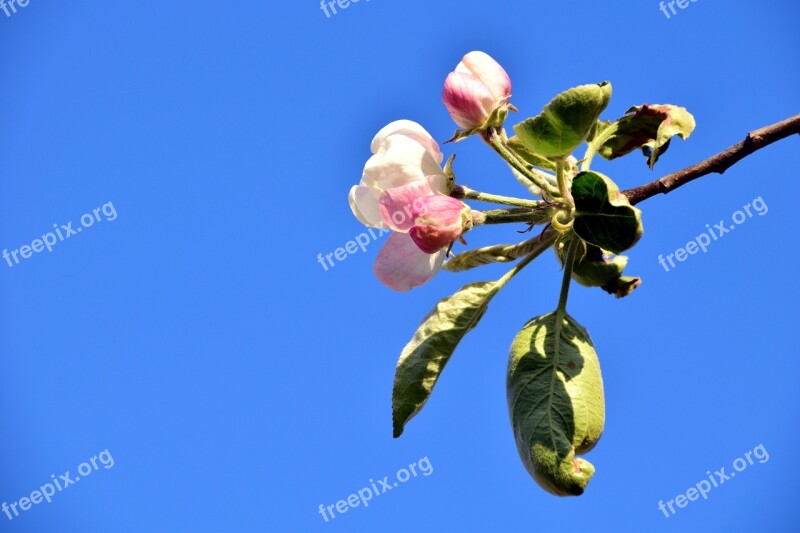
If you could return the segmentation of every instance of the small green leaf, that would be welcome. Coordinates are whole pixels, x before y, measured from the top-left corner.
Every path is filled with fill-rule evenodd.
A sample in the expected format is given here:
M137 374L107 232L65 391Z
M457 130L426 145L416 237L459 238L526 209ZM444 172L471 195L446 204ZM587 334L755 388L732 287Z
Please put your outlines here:
M626 155L636 149L641 149L648 158L648 166L652 169L662 153L666 152L673 136L678 136L685 140L689 138L696 125L694 117L684 108L672 105L651 105L633 106L624 116L615 123L607 126L615 128L614 133L599 148L598 153L603 157L610 160Z
M404 349L397 364L392 397L394 438L398 437L402 434L405 424L421 410L431 393L440 375L459 343L470 330L475 327L485 312L490 301L504 284L506 279L494 282L481 282L468 284L451 296L441 300L423 322L408 345Z
M519 142L532 152L551 159L561 159L571 154L587 137L595 125L599 116L609 103L612 91L611 83L603 82L599 84L582 85L568 90L558 95L546 105L541 114L526 120L514 126Z
M573 279L582 285L588 287L601 287L620 277L628 263L628 257L615 254L612 258L609 253L594 245L586 245L586 251L573 266ZM562 241L557 246L557 255L563 266L567 250Z
M517 111L513 106L501 105L493 110L492 112L483 124L473 128L464 130L460 129L456 131L452 137L445 142L445 144L452 142L458 143L475 134L479 134L491 127L501 128L507 117L508 113L510 107Z
M529 165L535 167L554 172L556 171L556 164L545 157L534 152L522 143L516 135L508 139L507 145L513 152Z
M545 250L553 243L555 234L551 233L546 236L538 236L518 244L499 245L489 246L467 251L456 255L444 263L443 269L452 272L460 272L487 264L512 262L535 251L540 253Z
M592 128L587 138L587 143L591 143L595 141L601 137L606 131L612 125L610 121L606 120L604 121L598 120Z
M614 255L593 245L587 244L585 251L574 264L572 276L574 280L586 287L599 287L608 293L620 298L628 296L641 285L641 278L622 276L628 262L628 257L620 255ZM559 261L564 264L567 251L564 242L558 242L554 248Z
M475 133L478 129L472 128L474 129L464 130L459 129L454 132L453 136L443 143L446 144L453 142L457 143L462 141L468 138Z
M599 361L588 332L567 314L558 324L558 313L554 312L534 319L527 323L512 343L507 376L507 394L511 421L518 450L523 462L535 481L547 491L557 495L581 495L595 471L592 464L576 457L591 450L602 435L605 418L604 393Z
M613 253L618 254L634 246L642 234L641 211L630 204L627 198L610 178L600 173L592 171L579 172L573 181L571 189L575 204L575 218L573 227L576 234L586 242Z
M641 285L641 278L637 277L621 276L611 281L602 287L605 291L619 298L623 298L628 296L637 288Z

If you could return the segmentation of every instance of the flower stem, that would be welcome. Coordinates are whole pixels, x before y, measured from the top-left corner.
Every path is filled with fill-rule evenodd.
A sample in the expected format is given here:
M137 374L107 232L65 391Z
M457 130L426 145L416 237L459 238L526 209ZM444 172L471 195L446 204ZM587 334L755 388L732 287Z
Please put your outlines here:
M552 216L552 210L548 206L543 208L523 208L503 209L484 211L480 213L484 217L481 223L484 224L524 223L537 224L549 221Z
M591 143L589 143L582 162L581 169L583 171L589 170L593 159L600 147L612 137L618 130L618 124L614 123L606 128L599 137L595 138Z
M556 312L556 324L559 325L562 323L566 313L566 308L568 296L574 264L577 254L577 252L580 242L576 236L570 243L568 252L564 267L564 273L558 306Z
M481 201L486 202L512 206L519 207L537 208L547 204L543 201L529 200L503 196L485 193L473 190L465 186L456 186L451 194L454 198Z
M527 178L545 194L552 197L558 197L560 192L550 184L530 170L527 165L518 159L516 155L507 147L504 141L496 131L494 131L482 137L485 141L490 146L513 168Z
M574 205L573 197L566 181L566 176L565 167L566 163L564 159L561 159L556 162L557 168L557 181L559 189L563 198L566 199L570 206Z

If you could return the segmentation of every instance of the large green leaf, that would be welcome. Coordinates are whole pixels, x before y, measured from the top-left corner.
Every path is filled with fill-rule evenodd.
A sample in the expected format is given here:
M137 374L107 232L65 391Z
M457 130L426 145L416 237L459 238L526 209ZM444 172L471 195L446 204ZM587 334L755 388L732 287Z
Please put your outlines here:
M575 204L574 232L588 243L617 254L634 246L642 234L641 211L630 204L627 198L610 178L600 173L592 171L586 171L578 173L573 181L571 189Z
M469 331L477 325L495 294L527 264L548 248L555 238L554 233L546 233L538 245L530 247L526 256L499 280L492 282L480 282L468 284L451 296L440 301L429 315L425 318L412 339L402 351L396 370L392 397L394 437L399 437L403 432L405 424L422 409L433 390L441 373L460 342Z
M609 103L612 91L611 85L608 81L597 84L582 85L568 90L558 95L546 105L541 113L514 126L519 142L532 152L548 158L561 159L571 154L587 137L597 122L599 116Z
M490 301L503 285L504 280L493 282L481 282L468 284L451 296L441 300L423 322L408 345L404 348L397 365L392 396L393 416L393 431L395 439L401 435L407 422L421 410L431 393L440 375L458 344L471 329L475 327L485 312Z
M623 117L613 124L603 124L595 129L600 132L608 128L613 128L613 134L599 147L598 152L601 156L609 160L626 155L636 149L641 149L648 158L648 166L652 169L662 153L666 152L672 137L677 136L687 140L695 128L695 119L685 108L672 105L646 105L632 107Z
M599 362L588 332L567 314L559 321L555 312L530 320L518 334L511 347L507 379L507 392L510 416L517 447L523 462L535 481L547 491L557 495L581 495L595 471L592 463L575 457L591 450L602 435L605 418L604 394Z

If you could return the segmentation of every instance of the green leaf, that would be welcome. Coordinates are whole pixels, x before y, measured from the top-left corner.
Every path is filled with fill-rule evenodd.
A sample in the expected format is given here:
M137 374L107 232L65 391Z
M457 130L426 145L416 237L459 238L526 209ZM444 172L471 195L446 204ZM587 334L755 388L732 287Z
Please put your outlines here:
M608 252L594 245L586 245L585 253L574 263L572 276L574 280L586 287L601 287L620 277L628 263L628 257L620 255L611 256ZM563 266L567 252L564 242L559 242L556 248L558 257Z
M608 293L620 298L628 296L641 285L641 278L622 276L628 262L628 257L620 255L614 255L593 245L586 244L584 253L575 263L573 267L572 278L583 286L590 287L599 287ZM567 252L565 242L558 242L554 247L557 257L563 266Z
M392 397L394 438L398 437L402 434L405 424L421 410L431 393L440 375L459 343L470 330L475 327L485 312L490 301L505 283L506 277L497 282L481 282L468 284L453 295L440 301L423 322L408 345L404 349L397 364Z
M548 248L554 242L555 232L547 235L538 236L518 244L504 244L484 247L468 251L455 255L444 264L443 269L452 272L460 272L491 263L504 263L514 261L535 251L540 253Z
M612 91L611 83L603 82L599 84L584 85L570 89L558 95L546 105L541 114L526 120L514 126L519 142L532 152L551 159L561 159L571 154L587 137L595 125L599 116L609 103Z
M531 166L554 172L556 171L556 164L545 157L538 154L531 150L521 142L517 136L514 136L507 140L507 146L510 149L525 162Z
M476 128L467 130L463 130L459 129L454 132L453 136L443 143L446 144L453 142L457 143L462 141L470 137L474 133L479 130Z
M452 142L458 143L475 134L479 134L491 127L501 128L507 117L508 113L510 107L517 111L513 106L505 105L501 105L493 110L492 112L483 124L473 128L465 130L460 129L456 131L452 137L445 142L445 144Z
M606 120L604 121L598 120L592 128L587 138L587 143L591 143L594 142L603 136L611 125L612 125L610 121Z
M651 105L633 106L624 116L615 123L606 127L614 128L614 132L599 148L598 153L603 157L610 160L626 155L637 149L641 149L648 158L648 166L652 169L662 153L666 152L673 136L678 136L685 140L689 138L696 125L694 117L684 108L672 105Z
M620 276L620 277L610 281L602 287L605 291L619 298L623 298L628 296L637 288L641 285L641 278L637 277Z
M499 290L523 268L550 246L555 240L555 233L543 235L541 244L531 247L527 255L501 278L493 282L481 282L468 284L451 296L441 300L424 320L401 354L396 369L392 398L394 438L399 437L403 432L405 424L421 410L435 387L441 373L460 342L469 331L475 327L484 314L491 300Z
M512 343L507 376L507 395L512 426L518 450L525 466L536 482L547 491L557 495L581 495L595 471L592 463L575 457L591 450L601 437L604 428L605 414L603 386L599 362L591 340L586 330L567 314L558 323L558 313L554 312L534 319L527 323Z
M613 253L618 254L634 246L643 233L640 210L630 205L627 198L610 178L600 173L591 170L578 173L573 181L571 189L575 204L575 218L573 227L576 234L586 242Z

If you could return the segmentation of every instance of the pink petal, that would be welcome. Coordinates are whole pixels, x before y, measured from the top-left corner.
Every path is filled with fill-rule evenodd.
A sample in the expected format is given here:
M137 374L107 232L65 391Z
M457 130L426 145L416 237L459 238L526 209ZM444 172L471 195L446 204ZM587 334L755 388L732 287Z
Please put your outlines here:
M382 283L397 291L406 291L424 284L432 278L440 269L444 260L444 252L433 254L426 254L419 249L409 235L401 233L392 233L388 240L379 253L374 264L374 273Z
M413 241L421 251L430 254L438 252L456 240L462 233L460 226L456 227L445 228L429 225L415 225L410 229L409 234Z
M420 198L412 205L414 209L412 213L417 224L430 224L440 226L447 226L455 224L461 226L461 220L462 212L465 206L461 201L449 196L439 194Z
M394 231L406 233L414 224L415 212L419 211L421 207L420 202L422 198L433 195L428 180L419 180L406 185L393 188L383 192L380 197L380 206L383 222Z
M462 72L469 73L480 80L488 86L494 97L496 105L502 105L508 102L511 95L511 82L509 76L499 63L486 53L479 51L473 51L464 56L463 60L456 69L456 72Z
M442 97L443 101L453 119L461 128L468 129L478 127L484 123L495 106L495 99L488 86L472 75L459 72L452 72L446 77Z
M466 207L461 201L445 195L437 195L419 199L416 203L414 215L414 224L409 231L410 236L422 251L429 253L437 252L459 238L464 231L464 223L463 214Z

